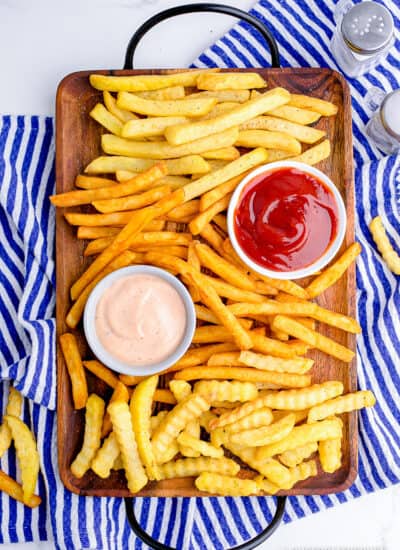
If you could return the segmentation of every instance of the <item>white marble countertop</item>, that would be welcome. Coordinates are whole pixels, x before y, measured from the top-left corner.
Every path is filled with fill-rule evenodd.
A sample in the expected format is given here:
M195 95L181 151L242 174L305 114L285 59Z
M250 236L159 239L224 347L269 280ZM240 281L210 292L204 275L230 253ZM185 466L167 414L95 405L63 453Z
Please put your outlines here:
M183 0L35 0L0 0L0 55L2 74L0 90L0 112L4 114L53 114L56 87L64 75L80 69L111 68L122 67L126 45L133 31L150 16L163 9L179 4L191 3ZM259 548L265 550L321 550L337 548L356 550L398 550L400 543L400 486L351 502L283 527L267 542ZM163 23L146 37L139 47L135 58L137 67L161 67L186 66L209 44L229 28L234 20L228 17L211 14L197 14L195 20L189 16L181 16L178 28L176 19ZM54 545L42 543L38 545L5 545L1 548L19 550L25 548L47 550ZM253 4L253 0L223 0L228 4L248 10Z

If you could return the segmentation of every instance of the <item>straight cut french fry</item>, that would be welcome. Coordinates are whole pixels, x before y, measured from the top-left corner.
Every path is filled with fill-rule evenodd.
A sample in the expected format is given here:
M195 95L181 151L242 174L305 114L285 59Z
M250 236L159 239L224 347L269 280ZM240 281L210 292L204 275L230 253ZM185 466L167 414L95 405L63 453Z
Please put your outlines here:
M276 149L286 151L294 155L299 155L301 152L301 145L299 141L293 137L287 134L281 132L264 130L251 129L249 130L241 130L237 139L234 145L245 147L263 147L267 149Z
M122 132L123 125L120 120L105 108L103 104L99 103L90 111L90 116L110 132L115 135L120 136Z
M120 382L118 376L110 369L98 361L96 360L83 361L84 367L91 372L100 379L104 381L106 384L115 389Z
M246 90L256 88L265 88L267 85L264 79L257 73L248 72L244 73L233 72L235 73L222 72L224 73L204 73L200 75L197 80L197 88L203 90Z
M211 205L208 209L203 211L199 214L190 222L189 226L190 232L194 235L200 234L208 223L212 220L215 215L227 209L229 205L231 194L228 194L222 198Z
M180 85L175 85L177 86L172 86L158 90L153 90L138 92L135 93L140 97L147 99L162 100L181 99L185 97L185 91L184 86Z
M390 270L395 274L400 275L400 258L399 254L395 251L387 235L380 216L376 216L371 222L369 227L373 238L377 246L379 251Z
M123 123L133 119L137 119L137 116L130 112L123 109L117 108L117 101L115 97L110 94L110 92L105 90L103 93L103 100L105 105L109 111Z
M330 154L331 150L330 142L329 140L325 140L320 143L308 149L304 152L296 156L291 159L292 161L301 162L306 163L304 164L314 165L327 158Z
M287 120L296 123L306 125L311 124L318 121L321 115L314 111L303 109L286 104L274 109L269 111L268 114L269 115Z
M150 116L178 116L199 117L208 113L217 103L216 98L199 98L191 99L187 98L175 100L160 100L146 99L132 93L122 91L118 93L117 106L119 107L137 113Z
M284 133L290 135L299 141L308 144L312 144L323 138L326 134L326 132L321 130L274 117L270 116L260 116L248 121L240 126L240 130L250 130L254 129L261 130L266 130Z
M146 158L137 158L122 156L100 156L93 160L85 169L85 173L91 174L106 173L114 173L122 170L136 173L140 173L159 163L159 160ZM165 160L168 173L171 176L179 176L196 173L205 173L210 172L210 165L204 158L198 155L189 155L181 158Z
M88 392L86 379L82 362L75 336L71 333L66 333L60 336L60 344L63 354L65 362L70 378L74 405L75 409L80 409L85 407L88 397Z
M233 178L204 194L202 196L200 200L199 210L202 212L208 209L209 207L217 202L234 191L238 184L245 175L241 175Z
M163 135L165 128L171 125L183 123L187 121L187 117L160 117L154 118L140 119L129 121L121 128L120 135L125 138L138 139L150 136L159 136Z
M116 181L102 177L90 176L86 176L81 174L76 177L75 182L75 187L87 190L102 188L109 187L117 185Z
M288 105L300 108L309 109L318 113L324 116L329 116L337 114L338 109L337 106L330 102L317 98L299 94L292 94Z
M169 185L163 185L149 190L143 193L126 196L118 199L106 199L93 201L92 204L100 213L105 213L138 209L152 204L166 196L172 191Z

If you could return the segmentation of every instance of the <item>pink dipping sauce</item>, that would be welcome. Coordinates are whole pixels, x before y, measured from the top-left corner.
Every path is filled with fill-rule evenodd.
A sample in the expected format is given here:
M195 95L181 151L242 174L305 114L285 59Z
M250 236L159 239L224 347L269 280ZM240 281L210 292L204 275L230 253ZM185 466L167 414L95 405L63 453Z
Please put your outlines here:
M97 305L95 316L95 328L99 340L107 352L126 364L137 365L148 365L160 362L172 354L181 342L185 332L186 324L186 312L184 303L179 294L168 282L159 277L152 275L135 274L119 279L104 292Z

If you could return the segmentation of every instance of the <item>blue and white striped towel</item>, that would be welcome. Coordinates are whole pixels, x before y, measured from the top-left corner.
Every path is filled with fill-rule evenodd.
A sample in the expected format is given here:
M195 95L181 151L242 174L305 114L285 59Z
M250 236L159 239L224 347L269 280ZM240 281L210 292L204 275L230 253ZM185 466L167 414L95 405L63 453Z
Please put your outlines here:
M38 509L31 511L0 493L0 543L53 539L57 548L76 549L82 548L111 549L144 546L130 534L121 499L80 498L66 491L59 480L57 466L55 412L54 313L54 214L47 199L54 186L54 158L53 121L49 118L4 116L0 124L0 195L1 199L0 248L0 341L1 379L10 379L28 398L24 415L36 434L41 457L41 474L38 490L44 502ZM286 522L333 506L400 481L400 373L398 363L400 348L400 280L390 273L378 254L368 231L369 220L379 213L383 215L388 232L394 243L400 233L400 217L398 206L400 160L397 156L385 157L366 140L364 126L369 117L362 100L372 84L389 91L400 86L399 64L400 44L399 39L385 61L369 74L350 81L353 103L354 154L356 167L357 240L362 244L363 252L357 263L358 315L364 331L358 339L359 387L372 389L378 398L376 408L360 413L359 475L353 486L344 493L319 497L290 497L285 516ZM271 518L274 507L273 498L144 499L136 501L137 513L141 523L155 537L180 549L219 549L239 543L260 531ZM336 68L329 44L333 29L333 2L328 0L261 0L251 12L272 28L279 44L283 66L325 66ZM195 66L267 66L270 58L256 32L246 24L239 24L198 59ZM0 466L12 476L16 475L15 455L11 452L2 457ZM0 410L4 410L8 386L6 380L0 387ZM397 3L390 2L397 29L400 25L400 10Z

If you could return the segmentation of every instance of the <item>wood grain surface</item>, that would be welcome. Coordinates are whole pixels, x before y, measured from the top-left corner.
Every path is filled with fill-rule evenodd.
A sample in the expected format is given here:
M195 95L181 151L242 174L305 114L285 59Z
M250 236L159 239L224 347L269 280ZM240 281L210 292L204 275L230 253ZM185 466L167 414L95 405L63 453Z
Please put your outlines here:
M268 83L268 87L283 86L291 92L310 95L334 102L339 108L336 117L322 117L315 127L325 130L331 142L332 150L330 157L316 166L333 180L342 194L347 208L348 222L343 250L354 241L354 209L351 111L349 89L343 77L330 69L312 68L252 69L260 73ZM88 76L93 73L121 75L176 72L177 71L87 71L70 74L59 84L56 109L56 177L58 193L73 190L75 178L93 158L101 154L100 136L103 132L99 124L89 117L89 112L101 98L101 93L90 86ZM67 489L82 495L130 497L123 472L113 472L107 480L100 479L90 469L82 479L75 478L70 471L70 464L81 447L84 425L84 412L73 410L70 384L63 358L57 342L57 374L58 452L60 476ZM68 330L65 324L66 314L70 307L69 288L92 260L82 256L86 242L76 238L76 229L68 225L64 218L64 209L57 209L56 217L57 321L57 336ZM342 491L350 486L357 473L357 413L343 414L344 426L342 467L332 475L319 471L318 476L304 481L282 494L297 495L325 494ZM337 379L342 381L346 392L355 391L357 386L356 359L348 365L317 351L307 354L316 361L311 373L314 382ZM344 277L318 299L320 305L354 317L356 313L355 265L353 265ZM206 496L194 487L192 477L150 483L138 496ZM320 323L319 331L355 351L355 336ZM108 399L112 391L106 385L87 372L89 390ZM75 331L83 358L93 357L82 334L81 323ZM252 472L243 468L240 475L247 478ZM80 207L81 211L89 211L91 207Z

